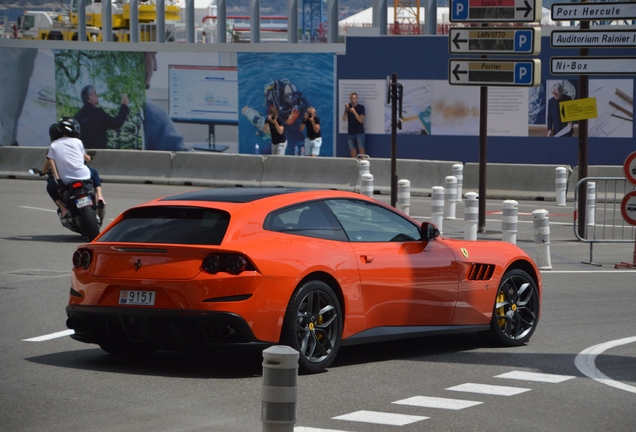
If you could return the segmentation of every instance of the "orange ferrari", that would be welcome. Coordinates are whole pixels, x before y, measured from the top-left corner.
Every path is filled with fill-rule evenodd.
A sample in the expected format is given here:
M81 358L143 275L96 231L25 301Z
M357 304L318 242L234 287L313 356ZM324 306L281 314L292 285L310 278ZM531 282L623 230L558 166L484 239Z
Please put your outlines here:
M515 346L527 343L539 321L542 286L540 273L530 257L514 244L496 241L467 241L443 238L433 223L420 223L391 207L366 196L344 191L277 188L221 188L190 191L156 199L132 208L119 215L93 242L79 247L74 254L67 324L77 341L97 344L106 352L118 355L139 355L165 350L265 348L278 343L290 346L300 352L299 369L306 374L321 371L331 364L340 346L438 334L476 332L500 346Z

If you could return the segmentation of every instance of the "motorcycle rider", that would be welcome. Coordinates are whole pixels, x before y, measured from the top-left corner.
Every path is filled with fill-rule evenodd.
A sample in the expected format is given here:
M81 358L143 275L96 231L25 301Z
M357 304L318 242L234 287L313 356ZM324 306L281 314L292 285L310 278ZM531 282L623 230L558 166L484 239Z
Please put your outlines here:
M80 133L79 123L72 117L63 117L49 128L49 134L52 141L47 154L47 158L41 171L45 173L52 169L54 176L47 184L47 191L60 210L60 219L70 218L70 212L61 199L59 189L65 185L74 181L91 179L95 190L95 197L100 215L102 218L105 201L102 194L101 180L97 171L84 164L92 159L85 153L82 141L79 139Z

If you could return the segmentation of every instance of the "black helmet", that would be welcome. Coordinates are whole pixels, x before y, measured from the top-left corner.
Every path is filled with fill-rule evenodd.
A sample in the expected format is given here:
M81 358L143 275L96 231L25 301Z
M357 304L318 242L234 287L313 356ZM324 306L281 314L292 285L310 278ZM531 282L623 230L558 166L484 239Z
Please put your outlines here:
M62 135L58 130L57 122L50 125L49 131L50 141L52 142L62 137Z
M59 133L72 137L79 138L80 136L80 126L76 119L72 117L62 117L57 123L57 129Z

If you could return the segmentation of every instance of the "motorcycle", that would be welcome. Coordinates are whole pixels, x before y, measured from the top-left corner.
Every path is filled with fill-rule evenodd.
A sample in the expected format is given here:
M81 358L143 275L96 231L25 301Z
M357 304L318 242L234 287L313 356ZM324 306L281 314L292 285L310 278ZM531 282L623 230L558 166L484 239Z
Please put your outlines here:
M85 236L91 241L99 235L105 214L104 207L98 207L95 197L95 190L91 179L85 180L78 180L68 185L61 186L60 195L65 205L68 209L70 213L70 217L60 218L60 221L65 228ZM32 168L28 172L33 175L48 176L49 180L55 181L52 169L45 173L36 168ZM60 210L58 209L58 218L60 214Z

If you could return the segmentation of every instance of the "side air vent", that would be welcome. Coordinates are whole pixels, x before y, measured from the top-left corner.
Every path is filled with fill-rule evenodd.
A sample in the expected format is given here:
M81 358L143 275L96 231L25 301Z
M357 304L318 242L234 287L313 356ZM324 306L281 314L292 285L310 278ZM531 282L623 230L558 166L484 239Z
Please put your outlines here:
M495 266L491 264L473 264L470 269L468 275L468 280L490 280L495 270Z

